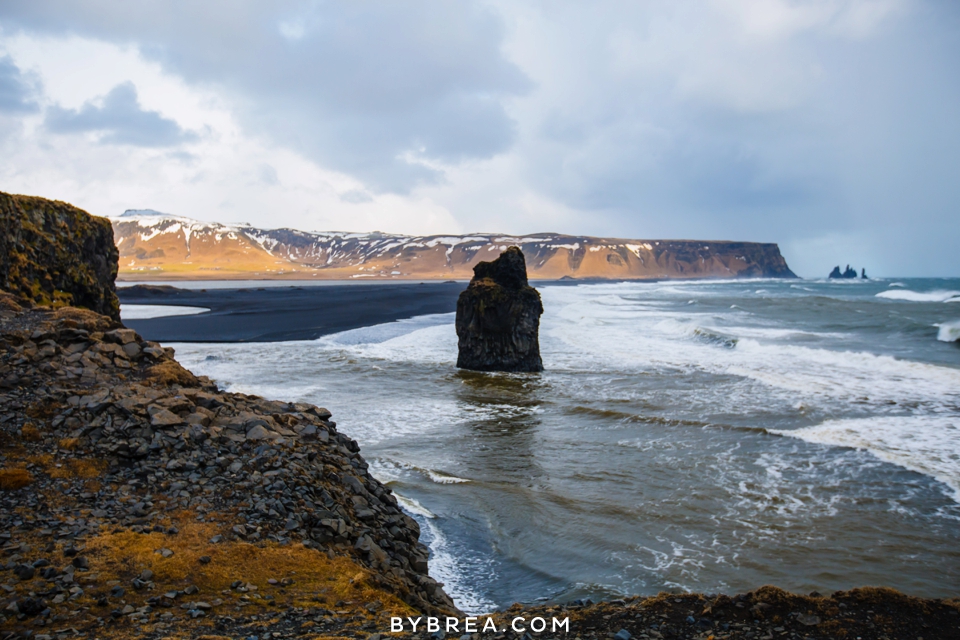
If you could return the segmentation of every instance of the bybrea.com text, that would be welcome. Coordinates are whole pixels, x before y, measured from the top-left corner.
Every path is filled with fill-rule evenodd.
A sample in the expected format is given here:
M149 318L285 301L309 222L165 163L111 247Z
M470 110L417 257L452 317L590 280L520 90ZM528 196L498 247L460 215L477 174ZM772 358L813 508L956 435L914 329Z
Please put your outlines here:
M419 630L431 633L442 631L446 633L495 633L508 631L506 627L499 628L493 618L466 617L462 619L454 617L441 618L437 617L391 617L390 633L397 633L408 630L415 633ZM517 633L522 633L528 630L538 633L546 631L569 633L570 629L569 618L554 618L550 620L540 617L534 617L528 621L523 617L514 617L509 623L511 629Z

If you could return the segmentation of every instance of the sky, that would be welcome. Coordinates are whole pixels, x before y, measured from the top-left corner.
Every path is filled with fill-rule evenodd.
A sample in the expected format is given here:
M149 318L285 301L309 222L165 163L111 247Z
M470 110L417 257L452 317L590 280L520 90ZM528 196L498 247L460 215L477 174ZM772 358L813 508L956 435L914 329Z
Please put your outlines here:
M960 3L955 0L671 0L655 1L473 0L443 1L259 0L4 0L0 5L0 190L65 200L100 216L147 208L208 221L245 222L261 227L424 234L549 232L643 239L678 238L778 242L790 266L801 276L818 277L847 262L877 276L960 276Z

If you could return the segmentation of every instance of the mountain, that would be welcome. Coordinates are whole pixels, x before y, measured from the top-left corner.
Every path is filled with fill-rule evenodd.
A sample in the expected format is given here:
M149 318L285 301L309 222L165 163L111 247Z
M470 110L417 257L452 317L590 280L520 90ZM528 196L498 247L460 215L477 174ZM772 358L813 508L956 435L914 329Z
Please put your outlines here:
M290 229L261 229L248 225L205 222L148 210L130 210L111 220L120 257L120 278L127 280L227 279L470 279L473 265L482 260L492 260L511 244L522 247L531 279L590 278L622 279L724 277L795 277L774 243L677 240L629 240L545 233L514 237L500 234L473 234L458 236L409 236L380 233L307 232Z

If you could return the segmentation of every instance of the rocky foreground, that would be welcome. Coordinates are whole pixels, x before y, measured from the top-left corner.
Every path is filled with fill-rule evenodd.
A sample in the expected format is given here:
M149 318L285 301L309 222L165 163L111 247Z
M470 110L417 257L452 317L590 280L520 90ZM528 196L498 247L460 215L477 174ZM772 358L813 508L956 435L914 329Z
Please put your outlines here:
M357 443L338 432L326 409L222 392L209 380L192 376L173 359L171 350L144 340L109 317L73 308L25 308L14 297L0 293L0 539L4 559L0 582L0 637L164 637L185 632L188 637L225 632L258 634L265 627L290 630L295 635L384 630L389 615L456 613L451 600L427 573L427 549L418 541L419 525L400 510L390 491L369 475Z

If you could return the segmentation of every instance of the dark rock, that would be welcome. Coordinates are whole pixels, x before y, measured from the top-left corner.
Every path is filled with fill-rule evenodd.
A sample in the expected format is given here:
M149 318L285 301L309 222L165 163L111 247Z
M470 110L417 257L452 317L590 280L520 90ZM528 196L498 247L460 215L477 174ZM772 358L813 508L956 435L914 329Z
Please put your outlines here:
M459 295L456 316L456 328L459 340L459 351L457 367L480 371L542 371L543 367L539 349L539 318L543 311L539 293L528 285L524 255L518 247L512 246L502 253L499 258L491 262L480 262L474 268L474 276L466 290Z
M91 215L66 203L35 197L0 193L0 288L31 302L41 304L65 303L93 310L119 322L119 305L114 282L117 274L119 253L114 243L113 230L109 220Z
M845 270L841 273L839 265L832 270L828 277L832 279L853 279L857 278L857 272L848 265L847 265Z
M17 603L20 613L28 617L33 617L38 615L46 609L46 604L42 599L36 598L25 598Z
M33 579L35 575L35 571L33 567L26 565L18 565L13 568L13 573L17 576L19 580L24 581Z

